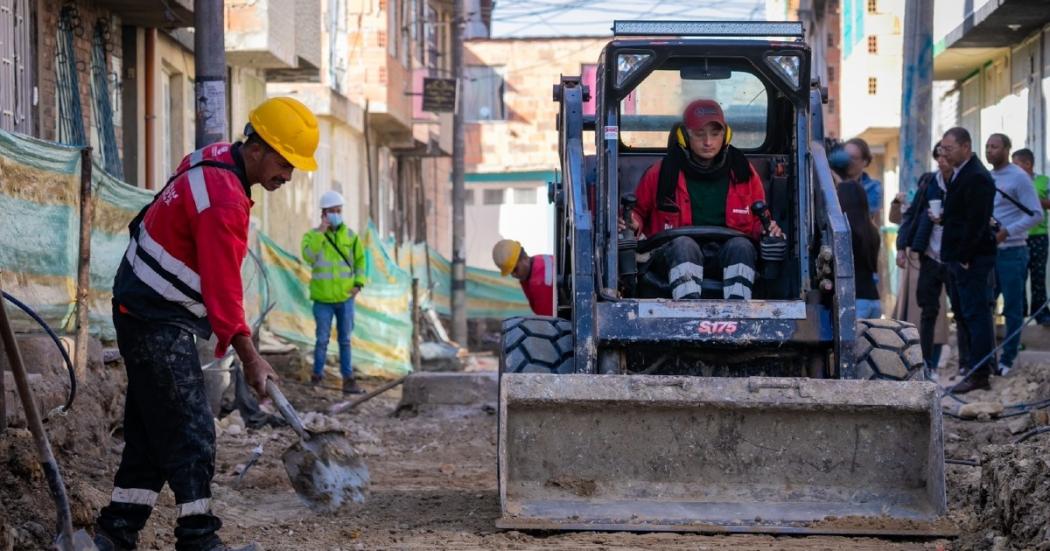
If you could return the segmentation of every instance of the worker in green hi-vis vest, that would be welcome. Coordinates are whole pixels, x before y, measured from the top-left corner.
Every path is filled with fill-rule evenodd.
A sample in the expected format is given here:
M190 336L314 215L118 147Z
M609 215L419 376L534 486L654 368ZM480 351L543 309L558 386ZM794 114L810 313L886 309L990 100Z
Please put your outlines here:
M311 380L316 385L323 381L327 347L330 338L332 319L336 320L343 394L359 394L364 392L356 383L351 362L351 335L354 324L354 300L366 284L366 257L361 239L342 221L343 196L335 191L328 191L321 196L321 224L305 234L302 241L302 257L311 268L310 298L313 302L313 310L316 326L316 339L313 370Z

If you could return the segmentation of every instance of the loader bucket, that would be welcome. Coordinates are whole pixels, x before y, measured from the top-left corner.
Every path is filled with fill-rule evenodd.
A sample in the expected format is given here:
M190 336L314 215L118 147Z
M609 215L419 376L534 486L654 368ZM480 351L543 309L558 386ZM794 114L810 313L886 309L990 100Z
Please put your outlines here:
M633 375L504 374L501 379L499 418L499 484L502 515L496 525L506 529L737 532L927 536L951 536L957 531L940 517L946 512L941 416L938 394L933 383L775 378L715 378Z

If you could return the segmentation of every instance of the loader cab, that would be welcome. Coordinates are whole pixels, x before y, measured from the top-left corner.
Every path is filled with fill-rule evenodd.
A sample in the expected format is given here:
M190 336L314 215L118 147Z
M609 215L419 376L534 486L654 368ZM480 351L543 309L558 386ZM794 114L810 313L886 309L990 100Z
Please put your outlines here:
M800 299L806 290L806 236L807 198L799 192L805 179L805 163L796 144L809 142L805 114L809 99L809 50L803 43L748 40L702 40L680 38L657 42L624 38L609 43L600 58L596 83L595 160L597 174L596 205L609 231L597 231L598 248L604 250L606 287L623 290L626 297L631 294L620 279L624 267L613 266L619 246L614 225L624 198L633 193L647 170L665 156L674 126L680 122L685 105L696 99L712 99L720 103L731 131L731 144L743 152L761 178L769 211L788 237L790 258L775 270L775 276L756 280L754 299ZM721 298L721 281L717 277L704 279L704 298Z

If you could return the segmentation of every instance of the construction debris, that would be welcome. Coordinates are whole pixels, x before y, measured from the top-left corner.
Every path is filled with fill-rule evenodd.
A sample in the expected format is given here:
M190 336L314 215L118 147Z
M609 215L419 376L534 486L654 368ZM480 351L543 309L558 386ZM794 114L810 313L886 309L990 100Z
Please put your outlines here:
M1003 404L999 402L972 402L961 406L958 412L959 416L965 419L977 419L983 415L989 417L1001 414L1004 410Z

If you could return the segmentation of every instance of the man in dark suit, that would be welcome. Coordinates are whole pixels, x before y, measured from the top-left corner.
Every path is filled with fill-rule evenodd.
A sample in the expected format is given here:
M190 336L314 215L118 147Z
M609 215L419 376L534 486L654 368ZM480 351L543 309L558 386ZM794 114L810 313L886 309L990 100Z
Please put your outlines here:
M990 388L989 378L997 362L994 356L994 331L991 295L990 275L995 267L997 243L991 224L995 197L995 181L972 150L972 141L968 131L956 126L945 133L941 142L941 150L954 167L954 175L947 186L942 217L934 220L944 226L941 257L948 267L950 296L958 327L960 373L975 369L970 378L956 386L954 392L959 395L973 390Z

